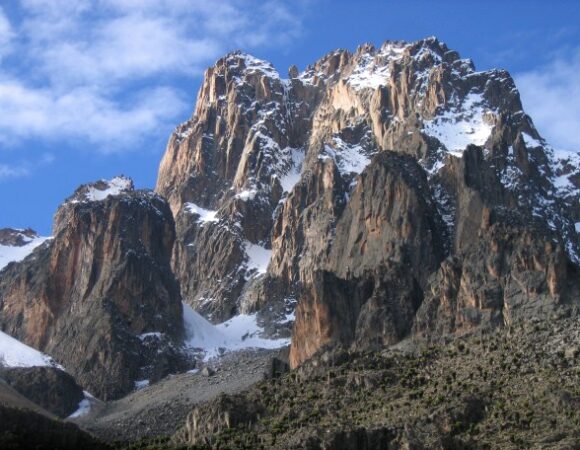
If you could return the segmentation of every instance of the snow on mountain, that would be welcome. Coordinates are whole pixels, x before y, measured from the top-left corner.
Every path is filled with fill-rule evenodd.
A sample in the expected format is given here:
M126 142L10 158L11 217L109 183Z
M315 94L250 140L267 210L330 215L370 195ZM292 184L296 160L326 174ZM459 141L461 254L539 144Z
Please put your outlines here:
M245 68L246 73L250 74L255 73L260 73L265 75L271 78L280 79L280 76L278 72L270 62L257 58L247 53L243 52L235 52L229 55L228 60L236 63L239 61L243 61Z
M281 153L287 155L286 159L284 161L289 168L287 168L284 174L280 178L280 183L285 192L290 192L300 180L302 173L302 168L304 160L304 149L296 149L288 147L283 149Z
M132 182L130 179L120 176L119 177L115 177L109 181L106 181L106 186L102 189L95 187L90 187L86 195L87 200L92 201L98 201L103 200L109 196L115 196L119 194L128 190L132 189Z
M290 344L290 339L266 339L259 337L263 330L257 323L257 318L255 314L250 315L240 314L227 321L217 325L212 324L188 305L184 303L183 309L186 337L185 344L187 348L203 351L205 360L218 356L226 352L252 348L266 348L273 349L283 347Z
M272 255L272 250L267 249L261 246L247 242L246 241L245 248L246 253L248 256L248 260L247 265L249 270L255 269L258 274L264 274L267 272L267 268Z
M48 366L58 367L58 368L62 369L62 367L55 363L51 357L22 343L9 335L0 331L0 365L3 364L8 367L25 367Z
M195 214L199 216L199 222L217 222L220 220L216 217L217 215L217 211L213 211L202 208L197 205L193 203L185 203L184 208L190 213Z
M352 73L345 81L356 89L377 89L378 87L387 85L390 74L388 61L401 59L407 44L401 43L395 43L387 42L375 56L369 53L361 54L361 60L358 66L354 69Z
M71 203L81 203L104 200L110 196L117 196L123 193L133 191L134 187L133 182L130 178L123 176L117 176L109 180L102 179L96 182L80 186L75 192L67 201Z
M472 92L465 97L461 104L437 116L431 120L425 121L423 131L428 135L437 138L451 154L460 157L469 144L483 146L490 136L493 129L492 112L485 108L485 102L483 96L479 93Z
M25 237L25 244L21 246L0 245L0 271L11 262L18 262L24 259L37 247L50 238L51 237L42 237L38 236L33 238Z
M367 151L359 144L353 145L347 143L337 136L333 136L333 146L325 145L323 153L319 155L319 159L324 160L330 158L334 160L339 170L342 174L352 174L350 173L360 174L368 164L370 164L371 158Z
M96 401L95 397L88 392L83 390L84 398L79 402L77 410L68 416L67 419L74 419L82 417L86 415L91 412L92 406Z

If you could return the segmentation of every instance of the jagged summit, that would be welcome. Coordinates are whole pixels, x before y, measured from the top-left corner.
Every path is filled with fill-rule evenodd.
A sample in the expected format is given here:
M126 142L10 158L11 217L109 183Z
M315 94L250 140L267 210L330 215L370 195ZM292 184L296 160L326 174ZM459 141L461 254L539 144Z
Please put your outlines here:
M33 240L39 237L37 232L29 228L25 229L3 228L0 231L0 245L7 246L21 247L29 243Z
M497 323L496 315L487 315L480 291L489 288L490 279L473 280L464 262L483 259L499 249L508 253L496 257L504 262L493 268L493 308L500 310L513 299L534 292L526 271L555 271L553 276L545 272L541 283L559 283L567 265L580 262L576 222L580 222L580 168L577 155L556 151L545 142L524 109L513 79L506 70L476 71L474 63L432 36L415 42L387 41L378 47L367 43L354 51L336 49L302 71L292 66L286 79L269 63L242 52L232 52L207 69L193 116L173 133L161 163L156 191L168 199L176 219L177 238L172 265L180 281L184 300L217 323L244 311L257 311L274 335L288 331L288 318L297 302L301 306L296 314L294 362L298 363L330 340L365 341L375 328L370 319L395 282L400 293L383 312L387 315L398 315L403 326L395 332L383 330L383 340L394 341L408 333L417 307L432 308L436 300L425 300L427 284L436 278L472 287L456 293L457 315L463 314L465 303L479 304L467 323ZM342 295L330 288L341 284L340 292L352 292L343 305L351 304L354 291L363 293L350 320L354 330L343 333L344 323L329 324L327 318L339 313L315 309ZM549 242L551 258L523 253L540 252L541 242ZM572 294L550 288L543 300ZM491 249L481 243L493 236L502 242ZM538 243L526 246L515 237L528 235ZM424 324L416 329L419 334L432 326L423 315ZM453 264L439 268L447 258L455 258ZM504 281L518 277L518 288ZM421 270L414 261L429 261ZM451 329L464 322L457 317ZM533 268L532 259L543 262ZM446 279L458 271L464 275ZM403 173L396 177L393 166Z
M0 231L0 271L11 262L17 262L22 260L32 253L36 248L45 242L49 238L39 236L36 231L29 228L25 229L2 228Z
M72 203L83 202L100 201L105 199L110 196L117 196L124 193L131 192L134 190L134 186L133 182L130 178L120 175L108 180L102 179L95 182L81 185L66 201Z

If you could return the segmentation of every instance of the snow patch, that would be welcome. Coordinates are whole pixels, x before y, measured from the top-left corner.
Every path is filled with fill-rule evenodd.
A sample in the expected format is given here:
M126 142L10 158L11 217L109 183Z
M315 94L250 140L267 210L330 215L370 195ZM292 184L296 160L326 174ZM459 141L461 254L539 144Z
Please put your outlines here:
M527 148L534 148L543 147L543 144L538 140L532 137L528 134L526 132L522 132L522 137Z
M280 178L280 183L282 187L285 192L290 192L299 181L300 181L302 168L304 159L304 151L301 149L290 148L286 148L285 151L289 151L289 155L288 162L290 167L287 170Z
M142 380L138 380L134 382L135 390L140 390L145 388L149 386L150 382L150 380L149 379L146 379Z
M272 250L267 249L259 245L250 243L246 241L245 246L245 251L248 257L247 266L248 269L251 270L255 269L258 274L265 274L271 258L272 254Z
M203 223L208 222L218 222L220 218L217 218L217 211L208 210L200 207L193 203L189 202L184 204L186 211L192 214L195 214L199 216L199 221Z
M346 81L350 86L357 90L368 89L375 89L387 85L390 74L389 65L390 61L400 60L406 47L406 44L386 43L376 54L366 53L360 56L360 61Z
M64 370L61 366L56 363L51 357L33 348L26 345L5 333L0 331L0 360L6 367L36 367L40 366L45 367L55 367Z
M243 59L246 67L246 72L260 72L267 76L271 78L280 79L279 73L270 62L257 58L249 54L245 53L241 53L239 56Z
M36 237L29 240L29 242L22 246L12 246L0 245L0 271L11 262L18 262L22 260L32 253L32 251L47 240L52 238L49 237Z
M243 201L253 200L258 193L257 189L247 189L237 193L235 197Z
M242 314L218 325L213 325L188 305L183 303L183 313L186 336L185 344L186 348L204 351L204 361L216 357L228 352L251 348L266 348L273 349L289 345L290 339L266 339L259 337L263 330L257 323L257 314L250 315Z
M575 229L576 233L580 233L580 222L576 222L575 225Z
M484 107L485 101L482 94L471 92L466 96L461 105L444 112L433 119L424 122L423 132L428 135L438 139L448 152L460 158L467 146L471 144L480 146L484 145L491 135L493 129L492 112Z
M88 392L84 391L85 397L80 401L78 405L78 409L73 413L66 418L69 419L73 419L81 417L87 415L91 410L91 401L94 397L89 394Z
M340 172L343 174L360 174L370 163L372 154L370 154L359 144L349 144L345 142L339 137L335 136L333 139L332 145L325 144L323 152L318 158L321 160L333 159Z
M499 176L502 183L507 189L514 190L517 186L519 181L523 174L516 164L515 154L512 146L509 146L506 160L507 164L505 168L499 172Z
M138 338L142 341L144 341L150 339L161 339L163 335L163 333L159 332L147 332L149 333L145 333L138 335Z
M544 149L549 158L551 169L553 173L552 182L554 186L563 196L575 195L580 195L580 189L576 188L570 177L579 173L580 173L580 153L557 149L551 147L546 145ZM523 132L524 139L526 139L525 135Z
M132 181L125 177L119 176L107 181L104 180L107 187L103 189L99 189L93 186L89 187L89 188L85 195L86 200L91 201L100 201L105 199L110 196L115 196L119 195L124 192L132 190Z

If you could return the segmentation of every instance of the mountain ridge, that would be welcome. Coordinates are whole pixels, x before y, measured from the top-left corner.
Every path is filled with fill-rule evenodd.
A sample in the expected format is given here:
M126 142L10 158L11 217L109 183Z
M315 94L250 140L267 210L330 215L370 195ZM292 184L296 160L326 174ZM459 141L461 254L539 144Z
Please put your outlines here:
M542 137L523 108L515 83L506 70L476 71L473 63L433 37L413 42L387 41L379 47L364 44L355 51L334 50L300 72L293 65L284 79L271 64L240 51L228 53L206 71L193 115L173 131L160 164L155 191L135 190L131 180L122 176L81 186L56 211L52 238L29 256L0 270L0 329L62 361L80 383L104 399L118 398L174 372L188 370L208 356L248 347L252 342L267 347L290 343L288 362L294 371L282 382L296 390L297 375L312 371L324 379L325 364L349 371L352 364L373 362L364 355L416 345L435 346L464 339L479 346L478 337L520 330L539 321L573 321L580 309L580 155L553 149ZM176 442L195 444L227 427L234 399L220 399L195 409ZM238 423L249 427L267 408L259 400ZM349 435L349 440L376 439L365 431ZM407 431L388 439L414 441ZM331 448L341 448L336 434L330 435ZM272 374L284 364L272 360Z

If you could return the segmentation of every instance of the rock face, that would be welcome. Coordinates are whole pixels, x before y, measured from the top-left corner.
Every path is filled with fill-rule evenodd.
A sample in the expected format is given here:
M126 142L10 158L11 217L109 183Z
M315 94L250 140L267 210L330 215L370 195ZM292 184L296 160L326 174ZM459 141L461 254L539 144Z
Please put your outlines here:
M580 214L580 155L552 149L542 138L523 109L512 77L504 70L476 71L473 64L433 37L411 43L387 41L380 48L364 44L353 53L342 49L330 53L300 73L293 66L284 80L270 64L240 52L228 54L207 71L193 116L173 133L161 163L156 191L167 198L176 219L177 236L172 262L185 301L217 322L239 313L257 311L272 334L283 333L296 303L291 355L292 366L300 364L322 348L339 344L366 349L393 343L411 334L434 338L449 333L462 333L480 326L498 326L577 304Z
M449 258L443 262L440 269L431 278L425 299L416 317L415 332L428 338L452 333L469 331L480 325L511 325L517 321L541 317L549 317L553 314L577 306L580 295L578 280L580 275L578 267L569 262L562 248L554 244L550 236L544 236L540 230L534 230L527 227L510 227L503 224L496 224L482 232L476 246Z
M0 447L7 449L17 449L32 448L40 450L73 450L81 448L89 450L106 450L113 448L98 440L71 423L56 420L32 411L7 407L0 405L0 419L2 426L0 433Z
M394 343L409 333L414 315L422 300L421 287L425 285L428 275L437 268L444 254L441 222L434 204L431 200L425 175L413 158L391 152L382 152L376 156L360 176L347 204L337 220L332 241L325 241L326 247L317 254L326 255L325 262L301 267L299 272L303 287L297 310L290 359L291 363L295 365L309 357L324 345L335 343L350 344L356 342L362 345L381 346Z
M75 382L74 378L65 372L57 368L51 367L25 367L20 368L0 369L0 376L16 391L43 408L59 417L63 418L67 417L77 410L79 404L84 398L84 394L82 388Z
M49 412L45 410L9 386L1 377L0 380L0 449L28 449L32 448L42 450L73 450L78 448L100 450L105 450L111 448L105 443L99 441L73 424L59 420Z
M55 213L53 239L36 250L21 263L8 266L0 278L0 329L29 345L48 353L61 363L85 389L102 398L114 398L131 391L136 380L162 377L176 364L176 352L172 344L182 338L183 326L179 287L169 266L174 236L174 223L167 201L148 191L135 191L129 179L118 177L108 182L103 181L81 187Z
M265 409L262 405L252 402L245 401L246 399L241 396L222 395L213 401L204 404L200 407L196 407L187 417L184 427L176 433L174 440L176 444L183 443L192 445L201 444L210 444L213 436L221 431L244 425L248 425L256 421L260 415L264 413Z

